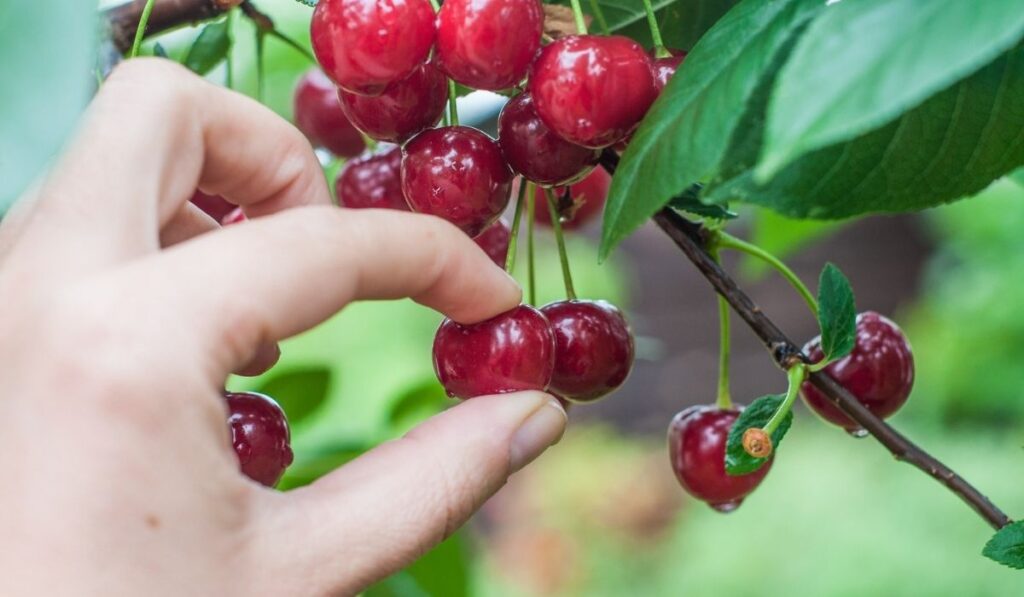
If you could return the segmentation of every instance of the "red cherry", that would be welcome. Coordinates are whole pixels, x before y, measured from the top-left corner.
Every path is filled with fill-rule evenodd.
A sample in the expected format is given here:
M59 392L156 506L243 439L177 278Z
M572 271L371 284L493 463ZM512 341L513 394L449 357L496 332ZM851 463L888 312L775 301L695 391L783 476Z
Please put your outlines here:
M728 434L741 411L737 409L722 409L711 406L693 406L677 414L670 425L668 433L671 464L678 480L683 488L694 497L706 502L715 510L725 513L735 510L742 502L761 482L770 469L772 462L771 458L757 471L743 475L733 476L726 474L724 463Z
M503 219L499 219L474 239L477 244L492 260L498 266L504 268L508 253L511 234L510 226Z
M653 69L657 91L659 96L677 70L679 66L684 60L687 54L685 51L674 51L672 56L661 58L653 59Z
M579 402L590 402L607 395L622 385L630 373L634 357L634 343L632 334L622 312L610 303L603 301L568 300L545 305L541 310L551 323L556 338L555 368L550 387L551 391L568 400Z
M635 128L657 96L651 60L639 44L623 36L566 36L542 48L532 67L529 85L539 115L550 128L567 140L588 147L600 148L612 145L624 138Z
M542 6L538 0L445 0L438 14L437 54L440 68L452 79L471 88L496 91L514 86L524 79L530 65L540 46L544 17Z
M233 447L239 459L241 471L253 480L269 487L276 485L281 478L285 470L293 462L293 454L290 445L290 433L285 413L273 399L261 394L247 393L225 393L229 414L228 422L231 431Z
M506 393L527 390L545 390L550 382L554 366L555 338L549 322L541 312L529 306L521 305L503 314L478 324L462 325L447 319L440 326L434 339L433 354L435 371L449 396L465 399L483 395Z
M868 311L858 315L856 322L856 342L852 353L828 366L824 369L877 417L886 418L899 410L909 397L913 385L915 369L911 347L899 327L892 321L877 313ZM800 391L808 405L822 417L859 437L865 434L858 424L844 414L818 391L811 383L804 383ZM823 357L819 337L809 342L803 349L811 362L819 362Z
M247 221L247 218L242 210L239 206L232 211L221 220L221 225L226 227L232 225L241 223Z
M611 181L611 176L602 168L595 168L585 179L570 186L570 205L562 205L565 187L558 187L553 190L558 201L564 229L576 229L583 226L601 213L604 207ZM544 189L536 189L535 199L540 207L535 212L535 218L538 223L550 226L551 222L550 212L546 206L547 197Z
M427 0L320 0L314 11L311 23L311 40L314 53L323 70L340 86L348 91L370 95L379 94L391 83L409 75L415 67L426 61L436 36L434 12Z
M499 143L510 166L529 180L542 185L556 185L569 183L582 177L599 161L600 150L580 146L564 140L545 125L536 112L532 96L528 93L523 93L508 101L501 113L498 121Z
M218 195L209 195L197 189L190 201L202 211L218 222L220 222L237 207L230 203L222 197Z
M310 141L314 146L323 147L336 156L348 158L357 155L365 149L365 141L360 133L347 118L340 105L337 88L319 69L315 68L307 72L300 80L295 90L294 99L294 115L296 126Z
M456 126L427 130L417 135L404 146L401 170L403 192L413 211L439 216L453 223L473 238L497 219L507 206L510 197L512 174L504 159L496 142L484 133L471 127Z
M443 114L448 97L447 78L431 63L426 63L417 67L408 77L390 84L380 96L370 97L341 90L339 96L344 112L355 126L374 139L396 143L401 143L417 133L435 125Z
M336 188L339 204L349 208L383 208L410 211L401 189L400 169L401 165L401 150L396 146L381 152L362 156L347 163L337 179Z

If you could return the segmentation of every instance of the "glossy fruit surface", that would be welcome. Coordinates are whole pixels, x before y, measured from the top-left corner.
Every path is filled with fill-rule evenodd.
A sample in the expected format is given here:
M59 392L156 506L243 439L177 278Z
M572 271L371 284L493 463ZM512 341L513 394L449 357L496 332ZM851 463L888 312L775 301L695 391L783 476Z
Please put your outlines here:
M401 189L400 169L401 165L401 150L397 147L392 147L379 152L362 156L347 163L337 179L336 188L339 204L349 208L383 208L410 211Z
M190 201L202 211L219 223L237 207L229 202L219 195L210 195L198 190L196 190Z
M554 333L546 317L538 310L524 304L492 319L472 325L464 325L445 319L436 333L433 350L435 372L449 396L466 399L478 396L528 390L543 390L548 387L553 373L555 344Z
M538 113L545 123L560 136L579 145L597 148L609 146L623 139L638 125L657 95L651 60L639 44L623 36L585 36L563 37L544 47L531 68L529 87Z
M659 94L663 91L669 81L674 75L680 65L686 57L686 52L681 51L671 56L659 58L653 60L653 65L656 88Z
M414 68L426 61L436 37L435 14L427 0L321 0L315 8L311 23L311 40L314 53L325 73L341 87L351 92L373 95L381 93L388 85L409 75Z
M508 253L511 234L510 226L504 219L500 219L491 225L479 235L473 239L477 244L492 260L498 266L504 268Z
M495 91L513 87L525 78L530 65L540 46L544 16L541 4L538 0L446 0L438 14L437 54L440 68L455 81L472 88Z
M768 472L773 461L769 460L755 472L738 476L731 476L726 473L724 463L728 434L741 411L736 409L722 409L712 406L693 406L677 414L670 425L668 434L671 465L681 486L694 497L706 502L715 510L725 513L735 510L742 502L760 483Z
M586 178L570 186L570 203L564 203L564 187L553 188L561 216L561 222L564 229L575 229L583 226L600 214L604 207L611 181L611 176L602 168L594 168ZM551 226L550 212L546 207L547 196L543 189L537 189L535 193L538 207L535 212L536 221L541 224Z
M413 211L440 216L457 226L474 238L498 218L509 202L513 174L506 163L496 142L484 133L471 127L455 126L428 130L417 135L404 146L401 170L403 193Z
M548 304L541 309L551 324L556 339L555 366L550 388L558 396L577 402L589 402L607 395L622 385L631 371L634 358L634 340L629 327L621 311L610 303L603 301L568 300Z
M443 114L448 97L447 83L443 74L430 62L416 67L410 75L389 85L379 96L371 97L340 90L339 97L345 114L357 128L375 140L401 143L418 133L437 124Z
M911 347L899 327L892 321L877 313L868 311L858 315L856 322L856 342L852 353L828 366L824 369L875 415L882 418L892 415L907 401L913 385L915 370ZM858 435L863 433L859 426L830 402L811 383L804 383L801 392L808 405L823 418ZM823 357L819 338L815 338L804 347L804 352L812 362L819 362Z
M220 222L222 226L228 226L238 224L244 222L248 219L241 208L239 207L233 210L223 218Z
M500 115L498 123L499 144L511 168L533 182L546 186L565 184L576 180L585 175L599 160L600 150L584 147L567 141L553 132L540 118L536 111L532 96L528 93L522 93L507 102Z
M307 72L298 82L294 95L294 117L296 126L310 141L314 146L321 147L340 157L349 158L357 155L365 149L365 142L359 131L355 128L343 111L338 96L337 88L317 67Z
M271 487L277 484L286 469L293 461L293 454L290 445L290 433L285 413L273 399L261 394L245 392L247 393L225 393L229 414L228 422L232 437L232 444L239 460L242 473L259 483Z

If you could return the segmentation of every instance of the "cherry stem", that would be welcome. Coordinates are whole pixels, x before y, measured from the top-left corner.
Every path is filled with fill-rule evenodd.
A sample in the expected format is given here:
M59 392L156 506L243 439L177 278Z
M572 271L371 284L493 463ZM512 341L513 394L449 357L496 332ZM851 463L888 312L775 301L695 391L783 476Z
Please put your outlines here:
M228 51L225 57L225 87L228 89L234 89L234 66L233 62L234 42L234 35L235 17L236 11L230 10L226 16L228 36Z
M551 188L546 188L545 193L547 200L548 209L558 248L562 271L567 297L570 300L576 300L577 296L574 287L571 274L569 260L564 240L564 236L560 217L557 206L557 201L554 192Z
M717 247L736 250L761 260L779 272L801 296L814 316L818 317L818 305L816 299L806 286L794 272L780 260L760 247L737 238L723 231L718 231L715 243Z
M262 104L264 99L265 83L264 47L265 45L265 32L257 27L256 32L256 99Z
M452 126L459 126L459 120L457 106L457 94L456 85L453 80L449 79L448 82L449 104L449 119Z
M138 56L140 51L142 42L145 36L145 32L156 0L147 0L141 15L136 31L132 47L129 54L129 58L134 58Z
M536 286L535 269L534 246L535 202L535 188L533 182L527 182L526 199L527 197L527 242L528 288L528 297L530 305L536 305Z
M576 27L578 35L584 35L588 34L588 31L583 11L579 0L571 0L571 4L575 20Z
M610 29L602 10L597 0L590 0L590 4L592 12L600 27L604 35L610 35Z
M517 251L518 239L522 216L524 199L527 184L524 179L520 179L520 186L514 211L513 222L511 228L509 246L505 264L505 270L511 274L514 269Z
M664 58L671 55L666 49L661 34L660 29L651 0L643 0L644 7L653 43L654 43L655 58Z
M731 343L730 308L727 301L723 297L717 296L720 328L720 342L719 365L718 387L716 405L722 409L732 409L732 404L730 388L730 361ZM719 263L719 255L717 249L710 249L710 254L715 261Z
M763 431L770 436L776 431L784 418L790 412L801 387L807 376L807 367L802 363L796 363L787 370L787 375L789 386L785 397L782 403L763 428Z

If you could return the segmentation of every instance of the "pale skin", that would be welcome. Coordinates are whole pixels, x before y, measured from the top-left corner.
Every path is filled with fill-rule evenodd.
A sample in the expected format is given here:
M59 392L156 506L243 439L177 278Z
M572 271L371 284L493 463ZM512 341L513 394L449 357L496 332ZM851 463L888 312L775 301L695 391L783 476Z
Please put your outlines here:
M405 566L456 529L517 471L562 437L566 414L552 397L539 391L475 398L430 419L402 438L383 445L305 488L282 494L242 477L231 447L221 392L229 372L259 373L277 360L276 343L318 324L356 300L411 298L466 324L487 319L519 304L522 290L460 231L434 217L392 212L332 208L324 177L308 143L292 126L252 100L206 83L167 61L140 59L119 67L95 98L76 137L50 173L3 221L0 232L0 496L0 595L350 595ZM252 221L223 230L187 202L197 187L241 205Z

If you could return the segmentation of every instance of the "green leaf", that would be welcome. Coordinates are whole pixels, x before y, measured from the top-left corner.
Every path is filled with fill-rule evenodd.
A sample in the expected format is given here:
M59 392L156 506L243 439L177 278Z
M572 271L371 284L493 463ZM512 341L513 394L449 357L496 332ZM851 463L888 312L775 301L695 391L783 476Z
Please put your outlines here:
M674 196L693 183L709 179L715 174L748 102L762 78L775 72L777 56L790 46L790 38L825 4L817 0L745 0L730 11L704 36L689 55L642 123L622 159L612 183L605 212L600 258L605 258L614 246L643 223Z
M153 56L161 58L168 59L169 55L163 45L158 42L153 45Z
M318 4L318 0L294 0L297 2L306 6L310 7L314 7Z
M231 47L231 40L228 21L225 19L205 26L194 41L184 61L186 67L200 75L205 75L225 59Z
M983 548L982 555L996 562L1015 569L1024 569L1024 520L1008 524L998 531Z
M1022 186L1024 186L1024 168L1021 168L1011 174L1010 178Z
M464 533L459 531L424 555L406 569L380 583L371 587L363 594L367 597L413 597L426 596L467 597L471 594L469 572L470 557L471 553Z
M847 277L834 265L828 262L820 274L818 299L819 307L818 319L821 332L821 346L825 361L833 361L849 354L854 347L856 338L856 311L853 292Z
M5 84L0 97L0 218L54 158L87 102L96 79L92 72L94 55L95 2L4 2L0 9L0 78Z
M763 428L785 399L785 394L762 396L744 409L730 430L727 442L725 459L726 473L734 476L752 473L760 469L772 456L768 458L755 458L746 453L742 444L742 438L745 431L750 428ZM776 452L779 445L792 424L793 415L791 410L784 417L771 437Z
M687 212L702 217L711 219L724 220L735 219L739 215L729 210L727 206L703 203L699 198L699 187L695 186L692 193L689 189L678 195L669 202L669 206L677 210Z
M448 398L443 386L437 381L436 377L431 377L415 385L396 400L388 416L388 420L391 428L399 432L403 432L425 419L443 410L452 404L452 400Z
M1024 7L1018 2L994 0L973 3L960 0L859 0L831 5L808 28L778 76L768 110L764 149L755 176L762 183L795 159L808 152L851 139L883 125L942 90L978 70L1018 43L1024 34Z
M667 47L687 50L693 47L703 34L729 10L739 0L653 0L652 5L655 10L663 40ZM607 22L611 32L628 36L649 47L653 45L642 0L597 0L598 9ZM584 12L596 17L590 28L592 33L602 32L602 28L591 0L581 0ZM568 5L569 1L561 0L560 4Z
M257 391L272 397L280 404L288 417L289 423L293 426L305 420L315 413L323 404L327 397L331 381L331 370L321 367L312 367L278 373L264 382Z

